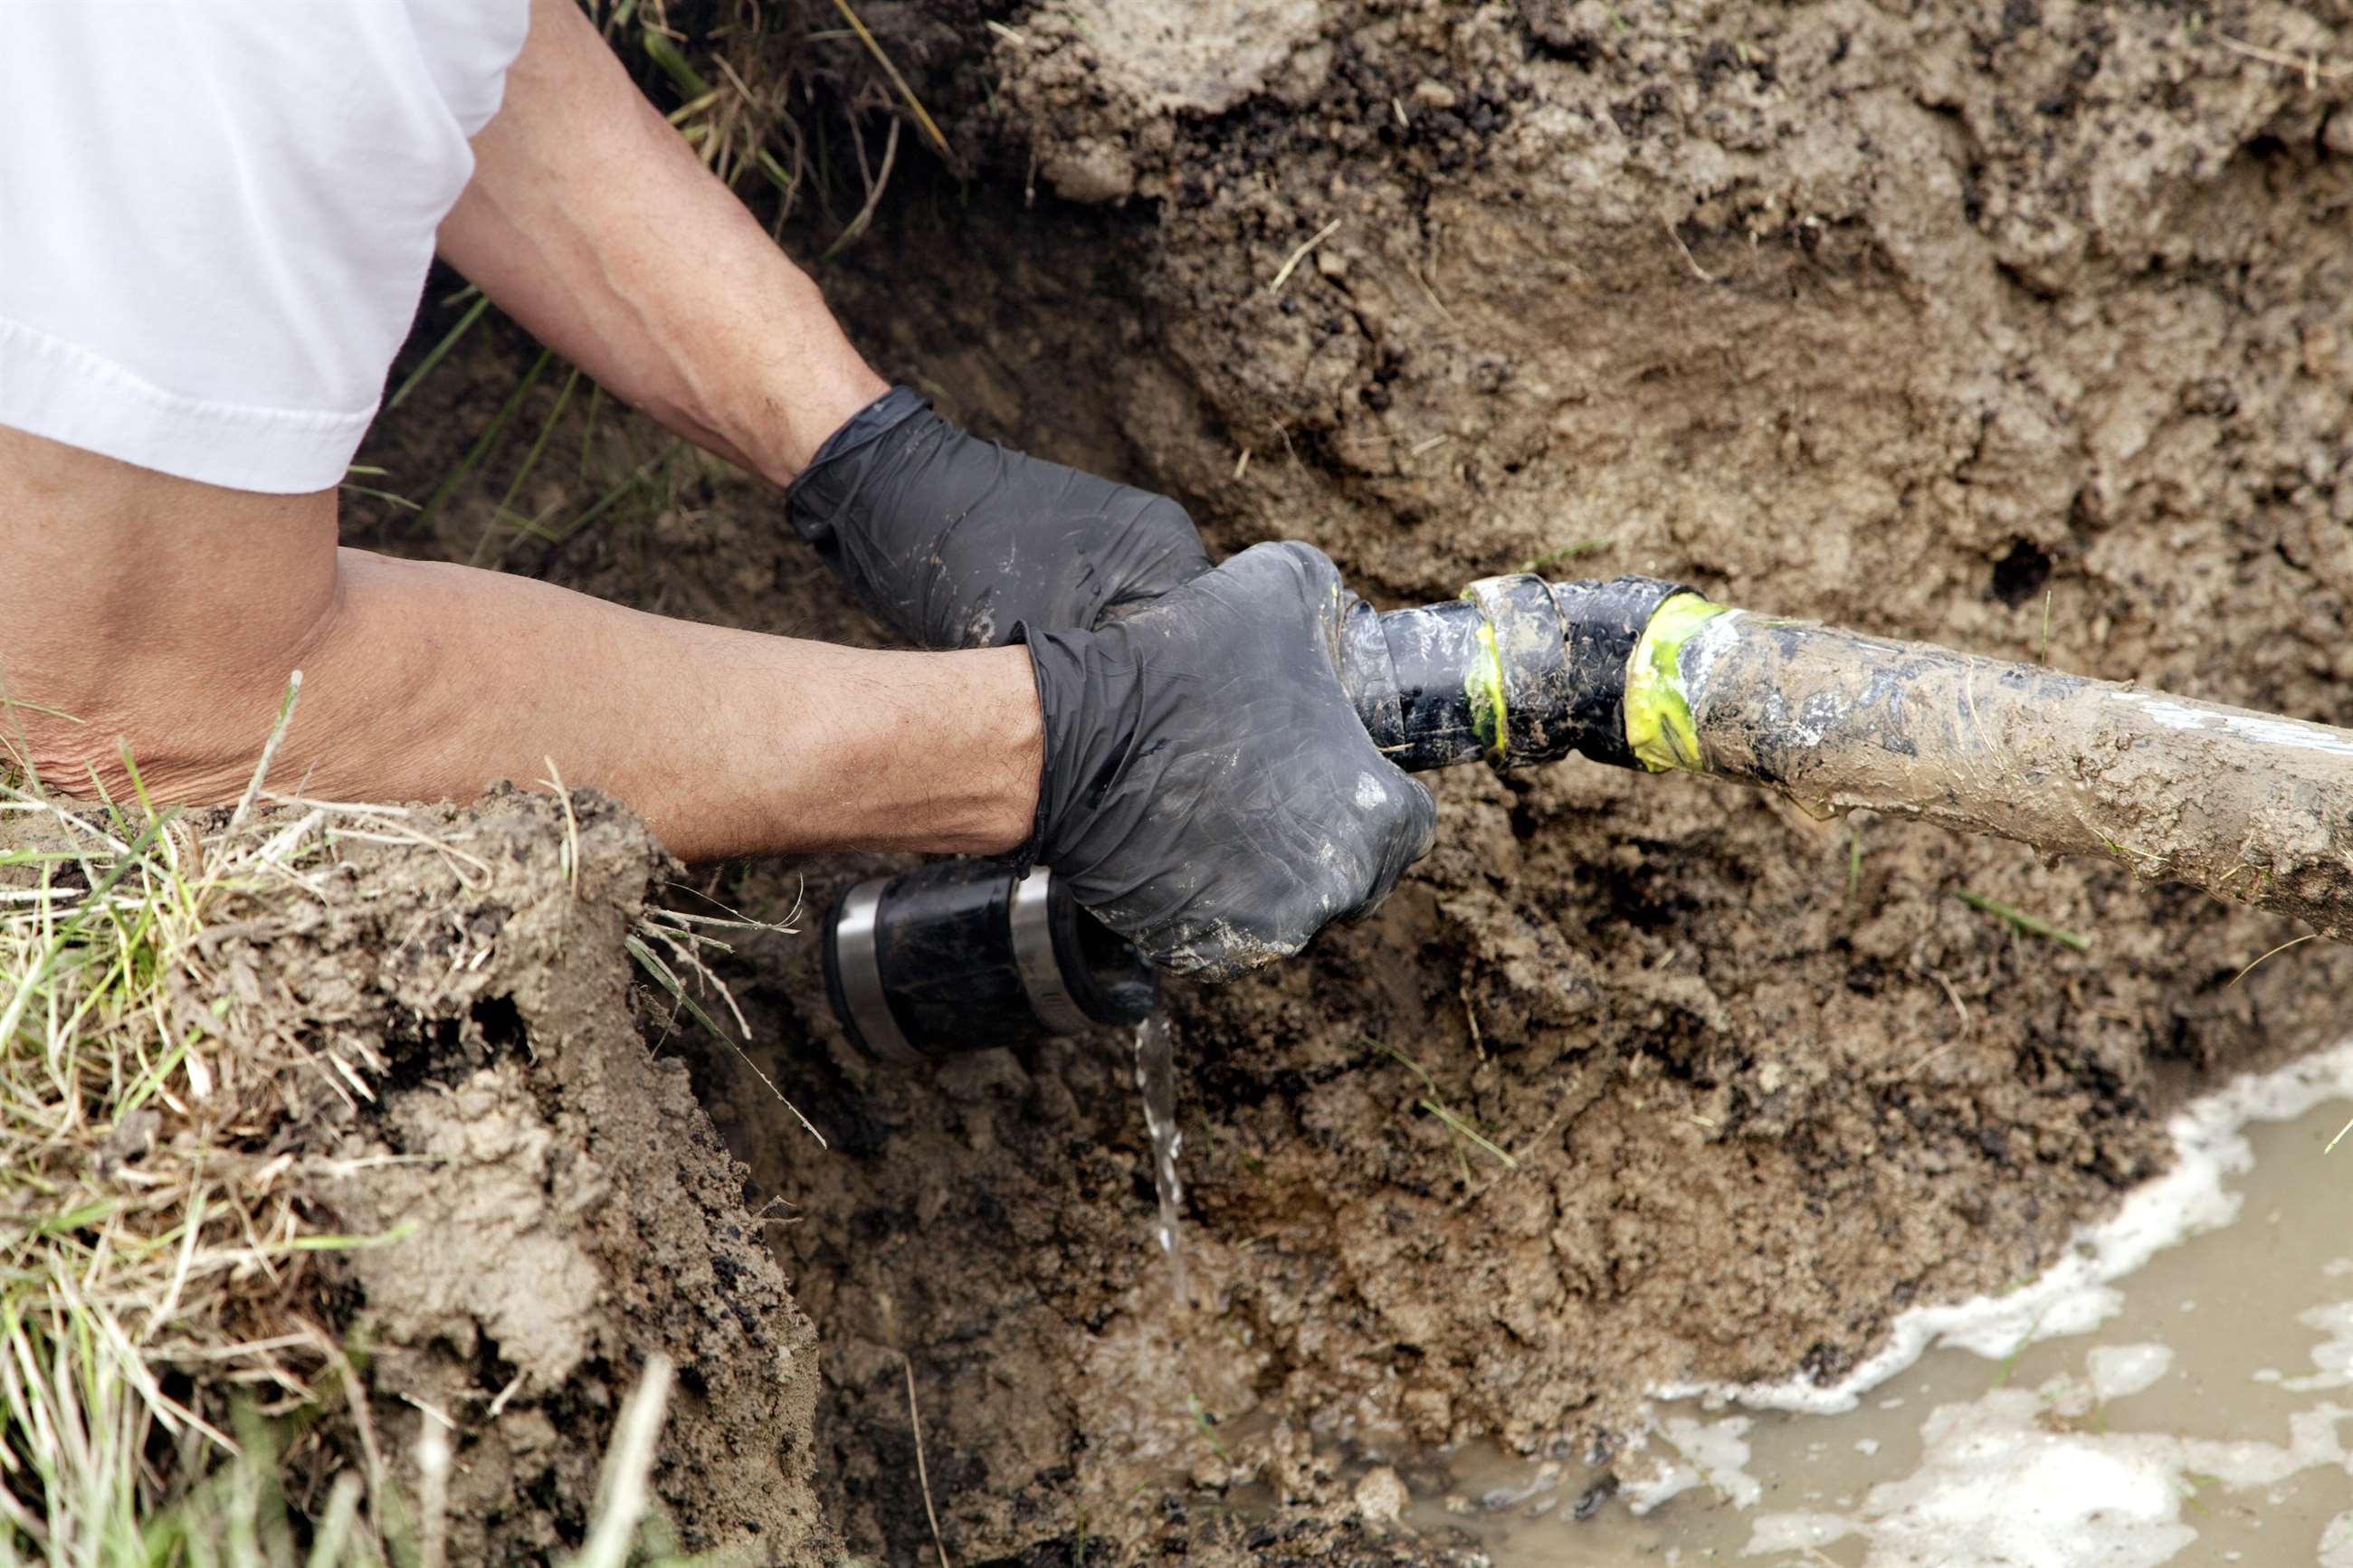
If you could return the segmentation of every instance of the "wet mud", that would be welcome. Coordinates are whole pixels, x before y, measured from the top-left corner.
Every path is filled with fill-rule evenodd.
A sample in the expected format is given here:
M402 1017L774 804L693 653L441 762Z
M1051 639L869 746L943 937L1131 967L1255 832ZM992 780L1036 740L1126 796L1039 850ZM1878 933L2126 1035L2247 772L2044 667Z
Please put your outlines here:
M1477 1541L1499 1568L1548 1568L1567 1559L1604 1568L1682 1557L1788 1564L1986 1568L1997 1563L2335 1563L2353 1542L2353 1470L2341 1439L2349 1312L2337 1203L2351 1049L2340 1046L2193 1101L2172 1120L2176 1165L2079 1237L2065 1265L2003 1293L1910 1314L1887 1355L1842 1388L1715 1389L1660 1403L1648 1448L1658 1468L1649 1480L1599 1498L1590 1471L1474 1447L1446 1457L1404 1452L1384 1456L1412 1498L1409 1521L1435 1538Z
M1176 495L1220 549L1303 536L1383 606L1430 601L1495 571L1672 578L1723 601L2021 660L2080 673L2340 726L2353 721L2353 86L2243 52L2353 56L2344 6L1802 5L1219 0L1178 26L1098 0L983 20L961 5L867 8L957 152L953 171L906 153L869 231L818 271L874 362L981 431ZM726 1053L681 1047L701 1098L765 1202L792 1205L774 1251L820 1343L814 1484L853 1551L909 1562L932 1550L904 1368L913 1367L933 1505L954 1561L1442 1560L1452 1548L1399 1530L1400 1497L1349 1470L1351 1445L1486 1440L1609 1468L1651 1384L1843 1376L1907 1306L1998 1289L2049 1264L2075 1225L2165 1163L2164 1114L2200 1085L2339 1037L2353 961L2311 942L2241 973L2299 928L2130 873L1865 814L1829 826L1777 796L1570 762L1522 775L1445 774L1439 847L1377 918L1230 988L1174 986L1193 1312L1175 1312L1154 1237L1151 1155L1123 1039L1049 1043L909 1076L860 1061L828 1022L807 936L749 943L730 970L767 1070L828 1138L821 1150ZM508 565L659 611L806 636L876 641L754 485L683 460L561 542L515 540ZM493 416L530 356L487 332L385 424L367 459L427 488ZM470 556L527 443L515 440L430 520L354 503L351 538L414 552ZM610 412L578 459L544 462L518 491L527 513L575 516L659 439ZM724 868L697 884L754 914L814 904L868 861ZM857 44L831 38L773 62L871 107ZM2090 937L2083 953L2038 940L1961 900L1965 889ZM786 237L814 257L837 232L812 202Z

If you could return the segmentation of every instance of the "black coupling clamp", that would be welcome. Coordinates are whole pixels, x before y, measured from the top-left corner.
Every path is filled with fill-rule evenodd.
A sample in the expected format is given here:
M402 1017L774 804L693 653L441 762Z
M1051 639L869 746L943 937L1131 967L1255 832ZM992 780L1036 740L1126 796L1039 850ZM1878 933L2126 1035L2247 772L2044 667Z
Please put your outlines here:
M825 921L822 957L825 984L835 1013L858 1046L872 1058L905 1064L1100 1026L1141 1023L1158 998L1157 974L1137 951L1082 910L1043 867L1019 873L1002 861L944 862L892 878L861 881L844 891Z

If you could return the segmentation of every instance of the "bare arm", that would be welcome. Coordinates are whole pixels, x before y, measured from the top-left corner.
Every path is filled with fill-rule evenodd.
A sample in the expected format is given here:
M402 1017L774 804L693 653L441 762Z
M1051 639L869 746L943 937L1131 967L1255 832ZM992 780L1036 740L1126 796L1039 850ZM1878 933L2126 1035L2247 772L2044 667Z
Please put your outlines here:
M0 428L0 740L51 787L78 795L121 787L126 744L152 794L175 802L232 801L243 787L292 668L306 676L300 708L273 778L280 787L361 798L468 798L498 778L599 786L634 805L682 857L859 846L952 851L1004 850L1029 832L1040 763L1039 719L1028 658L1018 648L940 655L865 652L663 620L527 580L337 548L335 492L286 498L219 490ZM440 237L450 258L551 345L691 439L782 482L840 421L881 390L800 274L643 100L569 0L538 4L501 111L477 141L477 175Z
M568 784L598 786L634 805L682 858L857 846L971 852L1009 848L1029 832L1041 752L1037 705L1027 656L1019 648L944 654L870 652L665 620L522 578L336 549L334 493L274 498L201 486L0 428L0 739L50 787L79 796L126 786L120 749L129 747L152 794L172 802L230 802L249 774L290 669L305 672L300 708L272 778L276 787L349 798L470 798L496 779L545 780L551 761Z
M533 0L527 46L510 72L503 108L475 141L476 174L438 235L442 255L547 345L679 435L780 485L789 480L833 430L886 388L843 336L817 290L633 85L574 0Z

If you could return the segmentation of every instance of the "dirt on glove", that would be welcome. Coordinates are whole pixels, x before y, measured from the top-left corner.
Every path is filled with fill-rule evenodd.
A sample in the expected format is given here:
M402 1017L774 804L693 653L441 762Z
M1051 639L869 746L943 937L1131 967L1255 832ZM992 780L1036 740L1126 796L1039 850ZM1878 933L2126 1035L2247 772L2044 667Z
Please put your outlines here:
M1077 0L996 18L943 2L860 7L955 151L945 173L906 134L870 229L818 271L861 346L979 431L1177 496L1223 552L1267 537L1307 538L1381 604L1424 601L1496 571L1676 577L1718 598L2337 724L2353 723L2353 10L2327 5L1822 4L1213 0L1184 9ZM1819 821L1773 795L1569 763L1525 776L1444 778L1438 847L1377 919L1230 988L1175 988L1197 1310L1176 1312L1149 1237L1150 1163L1121 1040L1057 1043L909 1076L860 1062L827 1020L809 937L763 939L731 968L767 1071L830 1141L821 1149L727 1053L691 1052L701 1096L765 1201L792 1205L776 1251L821 1343L816 1484L852 1548L903 1563L933 1551L913 1413L939 1529L954 1562L1065 1562L1144 1547L1218 1561L1436 1552L1384 1537L1350 1500L1346 1457L1367 1440L1434 1445L1487 1432L1532 1450L1609 1454L1658 1381L1841 1375L1905 1306L2017 1281L2164 1156L2159 1120L2187 1091L2340 1034L2353 961L2315 942L2239 973L2295 929L2105 867L1883 820ZM873 640L754 486L698 469L554 545L519 541L508 564L647 607L798 635ZM513 386L520 348L454 360L384 429L374 458L395 475L444 472ZM388 548L470 554L522 454L520 439L423 531L388 512L369 525ZM752 913L812 905L871 862L737 868L703 885ZM871 167L893 100L853 37L774 48L860 105ZM862 199L853 186L798 210L797 253L822 251ZM2080 955L1965 905L1966 889L2090 938ZM593 501L552 461L521 488L531 515Z

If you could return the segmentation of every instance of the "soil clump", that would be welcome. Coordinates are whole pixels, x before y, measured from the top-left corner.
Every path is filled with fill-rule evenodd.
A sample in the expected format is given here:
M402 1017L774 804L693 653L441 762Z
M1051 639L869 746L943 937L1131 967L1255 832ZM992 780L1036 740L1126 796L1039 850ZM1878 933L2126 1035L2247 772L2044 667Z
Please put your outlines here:
M1177 495L1223 550L1277 536L1316 542L1379 604L1433 599L1496 571L1676 577L1733 604L2052 666L2338 725L2353 722L2353 113L2347 7L1806 5L1222 0L1187 12L1079 0L988 27L962 4L861 7L957 151L954 178L906 152L868 233L818 274L874 361L984 432ZM1647 1384L1842 1373L1908 1303L2002 1288L2164 1157L2159 1118L2190 1089L2341 1033L2353 956L2316 942L2240 973L2295 929L2101 866L1884 820L1819 822L1776 796L1569 763L1524 776L1443 778L1440 846L1380 916L1240 985L1175 989L1196 1313L1174 1313L1151 1237L1151 1158L1120 1041L1056 1042L908 1076L858 1060L828 1021L807 937L753 943L728 970L769 1072L829 1139L821 1149L723 1052L694 1053L696 1089L763 1194L795 1205L774 1244L822 1346L816 1484L851 1547L909 1562L931 1550L903 1368L912 1363L939 1528L955 1562L1065 1563L1147 1545L1213 1561L1391 1551L1351 1499L1344 1459L1369 1444L1504 1441L1605 1460L1634 1432ZM758 488L682 462L559 542L516 539L508 564L647 608L798 635L873 641ZM447 471L513 385L524 354L495 336L449 362L382 430L368 458L407 484ZM426 524L354 506L359 531L385 548L470 556L514 472L521 439ZM699 885L755 915L812 903L873 862L733 868ZM1968 889L2093 938L2084 955L2035 942L1953 896ZM550 461L520 491L530 515L575 515L601 493ZM863 85L858 44L834 39L788 65ZM786 233L807 258L835 237L812 203ZM1461 1141L1424 1100L1475 1123L1514 1165Z
M835 1547L812 1488L816 1345L744 1198L744 1175L694 1100L684 1067L656 1051L674 1009L639 994L628 946L675 866L628 812L586 791L570 802L504 790L468 807L343 808L315 852L306 843L323 816L301 804L259 816L248 831L305 841L301 880L260 879L215 893L191 977L168 1001L174 1026L223 1056L230 1075L282 1065L224 1124L222 1079L191 1070L188 1090L129 1124L144 1136L110 1152L115 1180L134 1192L157 1142L216 1150L214 1181L291 1191L308 1235L332 1238L313 1249L276 1249L284 1262L244 1289L230 1339L291 1343L322 1401L289 1452L289 1494L317 1500L330 1474L348 1467L367 1479L376 1515L416 1535L429 1493L417 1458L426 1422L440 1426L448 1456L445 1547L452 1563L543 1563L580 1546L619 1406L657 1354L678 1368L679 1384L650 1479L671 1539L681 1545L814 1561ZM12 814L0 827L0 851L58 843L46 817ZM196 1407L224 1423L214 1386L199 1385Z

